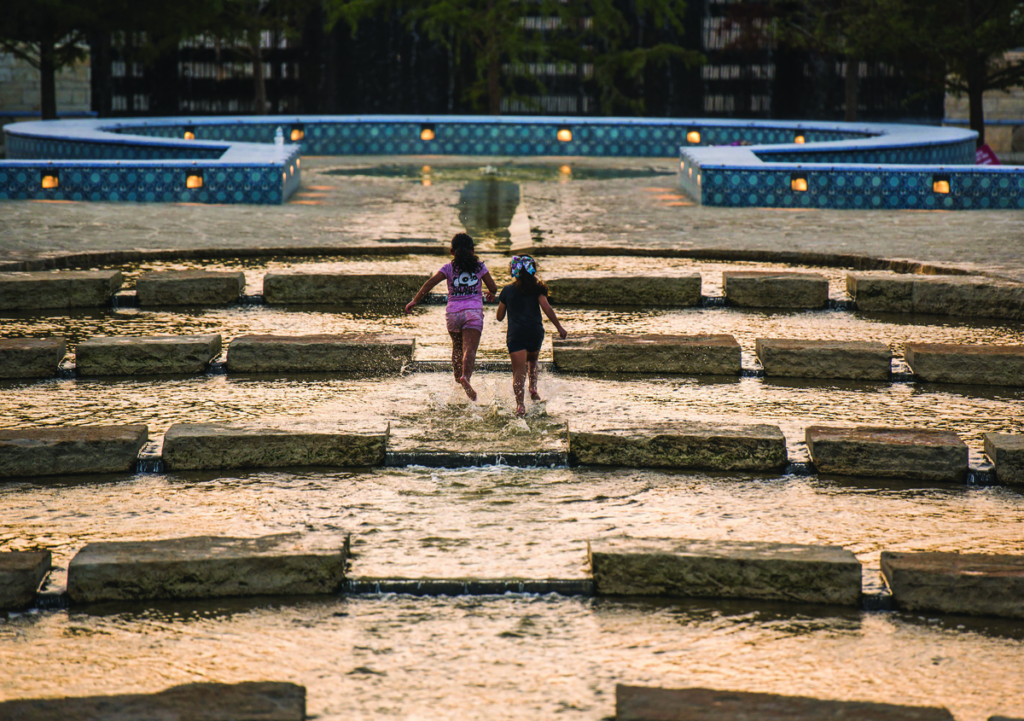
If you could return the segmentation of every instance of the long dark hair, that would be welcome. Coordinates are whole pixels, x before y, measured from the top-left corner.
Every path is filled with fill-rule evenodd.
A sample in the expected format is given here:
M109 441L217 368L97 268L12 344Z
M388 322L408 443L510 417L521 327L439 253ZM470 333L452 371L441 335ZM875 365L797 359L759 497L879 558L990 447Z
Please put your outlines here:
M459 233L454 235L451 241L451 247L454 257L452 263L453 269L459 273L474 273L479 269L480 263L479 259L474 251L474 240L466 233Z
M510 271L514 278L515 287L525 295L532 296L548 295L548 289L545 283L537 277L537 267L536 262L530 255L513 256L510 265Z

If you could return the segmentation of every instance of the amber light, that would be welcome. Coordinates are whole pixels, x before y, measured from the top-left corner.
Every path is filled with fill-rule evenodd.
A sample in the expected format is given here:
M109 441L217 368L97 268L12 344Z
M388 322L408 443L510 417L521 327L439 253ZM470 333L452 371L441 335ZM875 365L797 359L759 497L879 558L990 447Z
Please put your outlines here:
M950 193L950 182L948 178L933 178L933 191L936 193L946 194Z
M794 143L797 144L803 144L807 141L805 141L805 136L801 135L797 135L794 139Z
M305 138L304 129L301 127L293 127L290 134L290 139L293 141L299 141Z
M798 192L803 192L808 190L808 183L806 177L796 176L791 178L791 189Z
M191 140L195 139L195 134L194 132L190 130L186 130L183 137L187 140Z
M198 189L203 187L203 175L199 172L188 173L186 180L186 187L190 189Z
M564 175L569 175L573 172L571 167L567 165L564 165L559 167L559 172Z
M571 129L567 128L560 128L557 132L557 139L562 142L570 142L573 138Z
M299 168L301 164L301 158L297 158L296 161L296 168Z
M436 135L434 127L431 125L422 125L420 133L420 139L424 141L431 141L435 139Z
M698 144L701 140L701 136L699 131L694 130L687 132L686 139L688 143L694 144Z
M50 175L43 175L41 183L43 189L55 189L59 187L59 177L55 174Z

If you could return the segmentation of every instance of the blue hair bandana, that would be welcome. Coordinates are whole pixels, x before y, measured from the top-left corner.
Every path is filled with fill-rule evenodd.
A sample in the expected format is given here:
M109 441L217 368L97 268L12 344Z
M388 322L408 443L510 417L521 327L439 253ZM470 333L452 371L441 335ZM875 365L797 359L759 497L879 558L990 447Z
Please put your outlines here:
M523 271L529 275L536 275L536 264L534 259L528 255L514 256L511 258L510 271L513 278L518 278Z

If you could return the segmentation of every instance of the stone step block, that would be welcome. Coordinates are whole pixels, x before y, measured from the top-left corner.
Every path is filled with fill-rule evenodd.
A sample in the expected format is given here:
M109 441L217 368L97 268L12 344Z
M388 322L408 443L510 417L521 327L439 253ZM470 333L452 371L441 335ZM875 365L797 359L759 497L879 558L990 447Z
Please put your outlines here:
M555 339L553 343L553 362L559 370L581 372L738 375L741 371L741 348L732 335L609 335L600 335L572 337L565 340Z
M297 372L333 372L396 373L413 360L416 339L384 334L318 334L297 336L253 335L241 336L230 343L227 359L227 367L230 372L247 373Z
M50 551L9 551L0 553L0 611L24 609L31 604L41 583L51 569L52 561Z
M954 717L947 709L940 707L907 706L868 702L830 700L762 693L729 691L701 688L669 689L617 685L616 690L616 721L953 721Z
M767 376L886 381L890 378L892 353L886 344L873 341L849 341L770 339L757 338L756 343L756 352Z
M176 686L157 693L83 697L67 697L8 700L0 703L0 718L13 721L303 721L306 717L306 689L291 683L261 681L232 684L212 683L198 683Z
M68 594L72 601L79 603L122 600L177 599L267 595L306 595L335 593L343 583L349 544L348 535L291 533L252 538L204 536L144 541L90 542L75 555L68 567Z
M985 433L983 436L985 453L993 463L996 478L1000 483L1014 485L1024 485L1024 436L1018 435L995 433Z
M1024 319L1024 284L977 276L940 276L847 274L847 287L859 310L873 312L888 312L1014 319Z
M916 377L926 382L985 385L1024 386L1024 346L972 345L920 343L912 342L905 345L905 359Z
M852 552L837 546L818 546L780 543L620 537L588 541L588 554L596 592L603 595L701 597L774 600L843 605L856 605L860 603L862 566Z
M767 271L725 271L722 275L723 294L730 305L745 307L817 309L828 306L829 293L828 280L822 274Z
M1024 556L970 553L927 552L911 553L882 551L880 569L898 607L907 610L958 614L1024 618Z
M76 366L80 376L117 376L203 373L210 361L220 355L222 340L220 334L201 335L126 337L97 337L82 341L76 351Z
M196 306L215 305L224 305L237 303L245 288L245 276L243 272L190 270L182 271L152 272L140 276L136 283L136 288L139 304L143 306L161 306L184 305Z
M0 339L0 378L34 378L51 377L57 374L58 368L66 353L66 340L60 336L49 338L22 338Z
M148 428L144 425L121 426L87 426L52 428L0 430L0 477L18 477L130 472L135 468L139 452L148 440Z
M17 272L0 273L0 310L17 310L104 306L109 304L112 295L121 287L123 280L121 271L104 271Z
M164 436L163 461L169 470L208 470L242 468L272 468L298 466L362 467L383 465L389 428L384 426L368 430L356 430L301 423L261 423L214 424L173 424Z
M548 279L551 303L561 305L591 305L665 307L676 307L699 306L702 301L702 287L700 273L695 273L674 277L646 276L604 276L558 277Z
M342 305L365 304L407 304L427 279L423 274L358 274L331 272L283 272L271 271L264 276L264 299L269 304L329 304Z
M882 477L944 482L956 482L964 480L968 471L968 447L954 432L925 429L910 429L867 427L833 427L811 426L806 429L805 438L813 463L820 474Z

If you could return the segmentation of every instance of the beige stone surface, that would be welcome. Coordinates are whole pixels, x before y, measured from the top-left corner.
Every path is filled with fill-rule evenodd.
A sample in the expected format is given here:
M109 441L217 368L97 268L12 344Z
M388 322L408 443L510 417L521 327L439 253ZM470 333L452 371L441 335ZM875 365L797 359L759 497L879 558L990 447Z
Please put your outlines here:
M999 318L1019 320L1024 318L1024 284L989 277L955 275L871 274L847 274L847 291L853 296L859 310L873 312L911 312L920 314Z
M1024 436L999 433L985 433L983 436L985 453L993 463L996 477L1000 483L1016 485L1024 485Z
M713 470L770 470L784 467L787 462L786 438L777 426L762 424L747 425L693 421L682 421L675 423L654 424L643 428L617 428L598 424L569 429L569 458L575 463L586 465L605 465L643 468L656 467L695 468Z
M553 344L553 360L556 367L564 371L617 373L661 373L738 375L741 371L741 348L732 335L618 335L572 336L565 340L554 339Z
M619 306L674 307L697 306L701 304L701 275L694 273L675 277L646 276L642 275L553 277L547 280L552 304L569 305L602 305Z
M238 337L230 343L227 356L228 371L235 373L299 372L352 372L378 374L398 372L413 359L416 344L414 338L382 334L315 334L298 336L252 335Z
M310 595L336 592L344 579L349 543L347 535L290 533L251 538L204 536L145 541L126 541L91 543L82 548L70 562L68 570L68 594L75 603L120 600L170 599L265 595Z
M139 452L148 439L148 428L144 425L127 425L123 426L84 426L53 428L0 430L0 477L16 477L128 472L134 470Z
M220 355L222 339L219 333L210 335L96 337L81 342L76 349L76 367L80 376L118 376L203 373L210 361Z
M968 470L968 447L954 432L922 429L883 428L862 426L844 428L811 426L806 429L805 438L813 462L819 473L826 474L884 477L943 482L963 482Z
M856 605L860 602L862 566L852 552L840 547L758 542L616 537L588 541L588 556L597 594L608 595L676 596L779 600L810 603Z
M769 339L757 338L756 343L756 352L767 376L888 381L890 376L892 352L886 344L874 341L795 340L791 339Z
M0 378L34 378L51 377L57 374L58 367L66 353L66 340L61 337L51 337L49 338L20 338L0 339Z
M1020 618L1024 618L1024 555L1005 555L970 553L927 552L913 553L883 551L881 555L881 571L898 607L906 610Z
M255 423L220 424L214 423L172 425L164 436L163 461L169 470L197 470L243 468L271 468L297 466L365 467L383 464L388 432L387 426L381 424L374 428L348 429L298 422L264 422Z
M146 273L137 279L136 288L140 305L147 306L192 305L223 305L236 303L245 289L245 277L243 272L192 271L171 271Z
M727 271L722 274L723 291L728 304L737 306L752 307L818 309L828 305L828 281L823 275L812 273L795 273L771 271Z
M905 360L919 379L928 382L962 384L1024 386L1024 346L937 344L912 342L905 345Z
M0 273L0 310L40 309L103 306L109 304L111 296L119 289L123 281L121 271L56 271Z
M264 276L264 296L267 303L276 304L400 304L404 306L415 294L428 278L421 275L395 274L391 275L377 274L356 274L321 272L301 272L297 271L283 272L271 271Z
M31 604L40 585L50 569L52 560L50 551L0 551L0 611L23 609ZM0 718L4 718L1 709Z
M908 313L913 311L913 276L905 275L855 274L851 273L846 276L847 291L854 299L859 310L870 312L889 312Z

